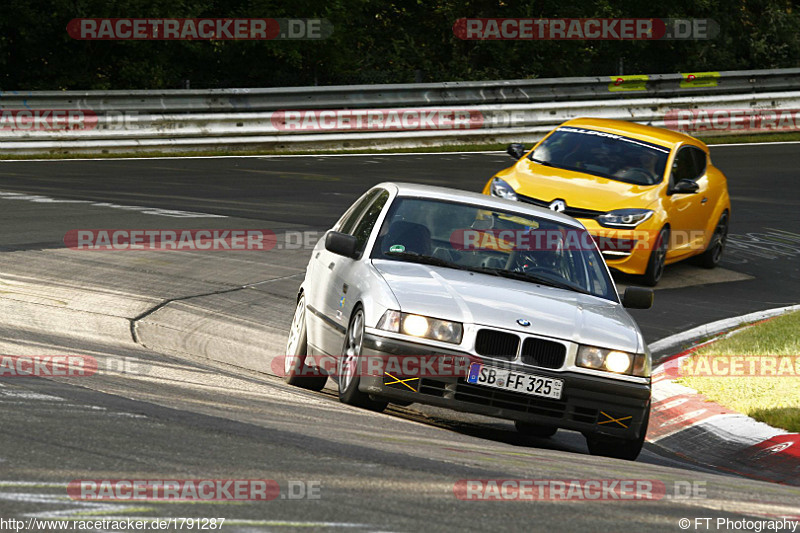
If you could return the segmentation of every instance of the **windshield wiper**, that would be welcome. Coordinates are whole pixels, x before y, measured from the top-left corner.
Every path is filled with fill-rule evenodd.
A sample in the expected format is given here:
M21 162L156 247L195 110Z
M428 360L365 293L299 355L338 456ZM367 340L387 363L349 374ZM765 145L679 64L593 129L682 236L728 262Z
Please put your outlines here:
M402 259L413 262L435 266L447 267L462 270L466 270L465 267L449 261L433 256L426 255L413 252L397 252L387 251L384 255L394 258Z
M588 174L608 179L619 181L624 181L619 178L597 171L562 164L558 164L548 161L541 160L531 157L531 160L541 165L555 168Z
M538 159L532 156L529 158L534 162L542 165L545 166L553 167L554 166L551 162Z
M577 285L564 281L558 280L548 277L527 273L494 268L481 268L477 271L493 274L499 276L522 281L527 281L557 288L579 292L585 294L592 294L591 292Z

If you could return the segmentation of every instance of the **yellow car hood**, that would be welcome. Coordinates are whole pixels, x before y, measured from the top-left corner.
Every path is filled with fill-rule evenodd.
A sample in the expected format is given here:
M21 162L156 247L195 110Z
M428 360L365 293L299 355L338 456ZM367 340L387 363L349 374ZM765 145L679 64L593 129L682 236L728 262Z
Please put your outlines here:
M568 206L601 211L624 208L645 208L657 200L659 185L642 186L579 172L545 166L524 158L510 168L508 174L501 173L497 176L506 181L519 194L548 202L557 199L564 199Z

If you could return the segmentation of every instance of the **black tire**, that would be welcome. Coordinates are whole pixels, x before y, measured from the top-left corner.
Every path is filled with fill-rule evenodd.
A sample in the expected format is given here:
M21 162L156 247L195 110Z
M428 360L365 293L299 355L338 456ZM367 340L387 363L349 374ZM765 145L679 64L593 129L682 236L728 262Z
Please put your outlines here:
M357 306L352 313L346 333L341 356L337 367L339 395L339 400L346 404L360 407L381 413L386 408L389 402L371 399L369 395L359 391L360 376L358 370L360 366L359 362L362 349L364 329L364 313L361 307Z
M554 426L546 426L528 423L525 422L515 421L515 427L520 434L531 437L546 438L550 437L556 434L558 428Z
M650 405L648 404L647 410L641 427L639 437L630 440L597 435L585 435L587 445L591 454L632 461L635 461L638 457L644 444L649 423Z
M721 215L712 237L706 250L696 258L696 263L704 268L711 269L715 268L720 262L727 240L729 224L729 215L727 211Z
M669 228L665 227L659 233L649 259L646 271L639 279L645 286L655 286L661 278L663 274L665 266L667 249L668 251L670 233Z
M305 365L307 353L307 335L305 310L305 295L300 294L287 341L286 358L284 363L285 379L286 383L295 386L316 391L322 390L327 382L327 376L312 375L316 372Z

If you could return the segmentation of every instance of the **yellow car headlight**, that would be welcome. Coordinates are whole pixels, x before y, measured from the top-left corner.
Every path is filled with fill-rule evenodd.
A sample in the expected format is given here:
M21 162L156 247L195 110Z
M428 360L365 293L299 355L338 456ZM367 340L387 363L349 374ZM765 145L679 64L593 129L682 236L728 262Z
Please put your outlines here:
M651 217L655 213L651 210L645 209L638 209L631 208L627 209L621 209L610 211L595 218L601 226L613 228L629 229L634 228Z
M576 358L576 364L582 367L607 371L620 374L625 374L646 377L650 375L650 364L647 354L632 354L627 352L616 350L611 350L590 346L580 346Z
M492 180L490 189L491 195L497 197L515 201L518 200L518 196L512 187L505 181L500 178L495 177Z
M426 338L449 343L460 344L463 333L463 327L461 323L444 320L392 310L387 310L376 325L378 329L400 333L416 337Z

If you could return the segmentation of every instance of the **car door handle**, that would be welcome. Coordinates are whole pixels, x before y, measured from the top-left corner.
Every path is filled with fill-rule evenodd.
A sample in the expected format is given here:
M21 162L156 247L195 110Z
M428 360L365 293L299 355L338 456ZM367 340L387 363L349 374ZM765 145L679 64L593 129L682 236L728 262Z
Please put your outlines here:
M345 294L347 293L349 288L348 284L344 283L342 289L343 290L343 294Z
M333 270L335 266L335 262L331 262L328 266L329 270Z
M701 204L703 204L707 203L708 199L707 197L703 197L701 201Z

